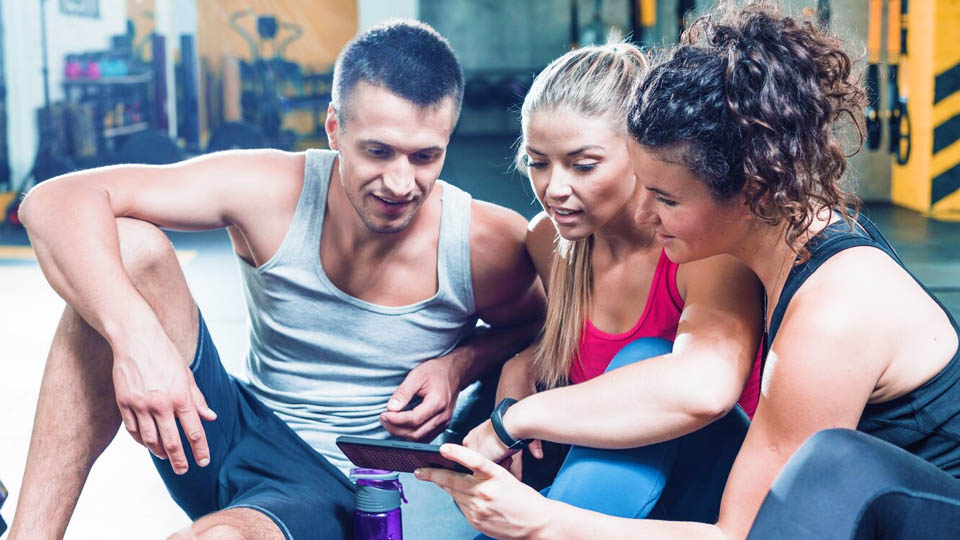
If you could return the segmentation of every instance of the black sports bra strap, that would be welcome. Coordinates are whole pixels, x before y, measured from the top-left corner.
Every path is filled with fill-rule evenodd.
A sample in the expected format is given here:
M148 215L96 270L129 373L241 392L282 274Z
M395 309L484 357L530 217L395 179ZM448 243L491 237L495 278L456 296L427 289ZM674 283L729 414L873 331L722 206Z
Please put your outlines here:
M771 318L770 324L764 337L764 363L771 344L777 334L785 312L794 295L808 278L824 263L838 252L854 247L869 246L877 248L885 252L902 266L902 262L892 247L869 219L861 218L856 223L852 231L843 219L830 225L809 241L806 246L810 253L810 257L807 262L793 267L788 276Z

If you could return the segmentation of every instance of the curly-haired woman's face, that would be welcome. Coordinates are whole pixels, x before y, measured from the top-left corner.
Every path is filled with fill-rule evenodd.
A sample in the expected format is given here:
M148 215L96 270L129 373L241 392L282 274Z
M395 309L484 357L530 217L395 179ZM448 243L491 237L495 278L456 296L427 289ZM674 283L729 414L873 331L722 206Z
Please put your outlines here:
M643 203L637 215L637 223L653 226L657 241L662 244L668 257L676 263L688 262L731 251L740 238L748 219L748 212L745 205L739 203L737 197L728 202L716 200L704 182L697 178L685 165L659 160L652 151L640 145L634 145L631 150L636 177L649 196L643 198Z
M570 241L585 238L617 218L630 221L635 210L626 206L634 196L637 185L630 159L630 139L612 126L609 119L589 117L562 109L535 112L529 118L525 127L524 140L529 177L538 199L562 236Z

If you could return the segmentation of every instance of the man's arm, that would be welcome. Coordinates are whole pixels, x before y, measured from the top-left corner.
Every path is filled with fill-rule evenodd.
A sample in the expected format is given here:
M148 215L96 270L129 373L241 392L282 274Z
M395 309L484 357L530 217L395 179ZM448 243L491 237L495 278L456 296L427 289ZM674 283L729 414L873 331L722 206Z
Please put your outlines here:
M276 178L294 169L298 160L302 172L302 157L274 152L240 152L208 156L169 166L115 166L68 174L41 184L29 193L21 208L21 217L30 235L41 269L55 290L110 344L114 354L114 377L117 400L127 431L160 457L170 457L178 473L187 469L175 420L179 420L190 437L196 459L203 465L207 452L199 417L210 420L216 416L207 408L180 353L164 331L159 320L123 270L116 225L117 217L131 217L170 228L203 229L233 225L247 229L263 198L262 178ZM279 201L283 194L278 180L274 194Z
M479 317L492 328L482 339L470 341L458 349L462 364L461 388L467 386L489 370L500 367L503 362L527 346L540 330L545 312L545 297L542 285L526 248L527 221L517 213L492 204L478 201L473 203L471 226L471 267L476 305Z
M458 392L490 370L498 368L506 360L529 344L539 332L544 312L544 292L525 247L526 220L517 213L492 204L474 201L472 208L470 234L471 269L477 314L490 328L473 336L446 356L424 362L410 373L388 402L388 411L380 417L384 425L392 434L415 440L430 440L446 426L452 415ZM401 411L416 394L424 395L424 402L410 411Z

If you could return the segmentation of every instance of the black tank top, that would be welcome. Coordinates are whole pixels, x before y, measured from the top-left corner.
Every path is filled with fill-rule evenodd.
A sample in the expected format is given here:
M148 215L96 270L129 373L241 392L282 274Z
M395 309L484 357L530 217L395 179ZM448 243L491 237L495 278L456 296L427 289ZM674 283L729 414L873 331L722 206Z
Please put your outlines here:
M960 479L960 348L940 372L921 386L905 395L889 401L866 405L859 422L857 429L892 443L932 463L955 477ZM902 261L874 224L861 215L854 230L843 220L833 223L807 242L806 246L810 253L808 262L794 266L787 278L764 339L764 361L768 345L774 340L787 307L796 291L825 261L840 251L857 246L872 246L885 252L901 266L946 313L955 331L960 337L960 328L949 312L937 298L905 268Z

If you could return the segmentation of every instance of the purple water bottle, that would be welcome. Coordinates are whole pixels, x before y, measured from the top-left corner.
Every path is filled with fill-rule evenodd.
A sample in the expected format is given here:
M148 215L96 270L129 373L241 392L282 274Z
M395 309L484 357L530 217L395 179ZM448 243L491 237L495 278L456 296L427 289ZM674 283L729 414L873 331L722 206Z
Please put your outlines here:
M402 486L396 472L375 469L353 468L350 473L350 477L356 484L354 523L354 540L402 540L401 501L406 502L402 492Z

